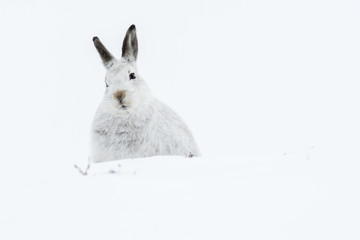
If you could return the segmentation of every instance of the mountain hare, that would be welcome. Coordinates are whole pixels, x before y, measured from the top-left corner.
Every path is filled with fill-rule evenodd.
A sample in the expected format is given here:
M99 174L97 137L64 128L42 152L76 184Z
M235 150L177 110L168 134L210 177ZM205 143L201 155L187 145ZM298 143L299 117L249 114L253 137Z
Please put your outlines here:
M92 162L100 162L128 158L148 157L158 155L180 155L191 157L200 155L197 145L192 135L187 126L175 112L169 107L153 97L147 85L143 79L138 73L136 64L138 49L138 45L135 25L131 25L128 30L123 41L122 51L122 55L121 59L115 59L111 53L107 50L101 42L98 37L94 37L93 41L107 71L105 80L106 88L105 95L95 115L93 122L91 136L92 134Z

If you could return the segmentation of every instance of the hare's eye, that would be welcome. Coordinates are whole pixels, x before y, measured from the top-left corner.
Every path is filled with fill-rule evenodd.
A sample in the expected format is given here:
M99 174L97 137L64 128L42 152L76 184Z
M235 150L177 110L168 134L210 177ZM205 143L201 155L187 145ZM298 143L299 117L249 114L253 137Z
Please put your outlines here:
M135 73L131 73L129 76L130 80L135 79L136 78Z
M110 87L109 86L105 80L105 83L106 87Z

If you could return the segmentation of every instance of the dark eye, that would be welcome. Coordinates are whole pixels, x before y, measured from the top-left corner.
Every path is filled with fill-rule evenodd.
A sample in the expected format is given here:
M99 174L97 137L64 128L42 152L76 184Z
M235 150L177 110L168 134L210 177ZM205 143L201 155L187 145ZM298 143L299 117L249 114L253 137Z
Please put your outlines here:
M130 80L135 79L136 78L135 73L131 73L129 76Z
M107 83L106 84L106 80L105 83L106 87L109 87Z

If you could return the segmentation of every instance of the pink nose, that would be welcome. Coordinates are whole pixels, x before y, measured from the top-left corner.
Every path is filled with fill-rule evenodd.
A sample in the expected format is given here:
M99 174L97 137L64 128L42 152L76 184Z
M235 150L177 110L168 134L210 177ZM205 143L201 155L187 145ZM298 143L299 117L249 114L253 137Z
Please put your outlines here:
M126 95L125 91L121 91L119 90L114 93L114 98L117 99L121 104Z

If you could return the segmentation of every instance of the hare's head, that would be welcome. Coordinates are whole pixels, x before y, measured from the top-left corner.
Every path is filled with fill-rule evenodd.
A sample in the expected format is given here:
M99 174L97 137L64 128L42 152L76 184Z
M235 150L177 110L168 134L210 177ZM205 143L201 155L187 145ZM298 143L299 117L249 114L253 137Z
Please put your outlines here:
M151 93L143 79L138 75L136 64L138 49L138 45L135 25L131 25L128 30L123 41L122 51L122 55L121 59L116 59L105 47L101 42L98 37L94 37L93 40L95 46L100 56L107 71L105 79L106 90L104 100L113 108L117 111L130 112L140 107L151 99Z

